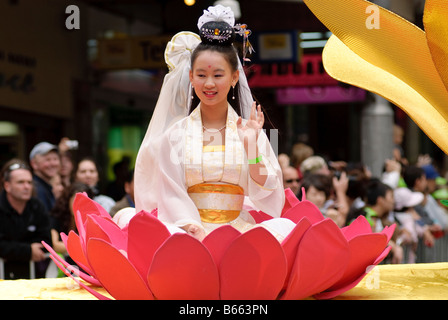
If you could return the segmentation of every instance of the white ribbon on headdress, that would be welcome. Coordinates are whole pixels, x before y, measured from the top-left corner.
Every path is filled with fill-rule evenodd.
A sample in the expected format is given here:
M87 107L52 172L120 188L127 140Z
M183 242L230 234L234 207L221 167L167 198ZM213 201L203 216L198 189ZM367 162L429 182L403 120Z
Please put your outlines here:
M158 164L159 147L159 142L162 135L171 125L188 115L191 87L189 77L191 53L201 41L199 35L191 32L179 32L168 43L165 52L165 60L169 69L169 73L165 76L158 100L146 133L138 153L135 166L134 180L135 200L137 212L143 209L150 211L157 207L157 197L156 199L157 181L156 176L159 169Z
M201 29L202 25L208 22L213 21L223 21L227 23L231 26L233 27L235 23L235 19L234 14L230 7L225 7L221 5L217 5L215 6L211 6L206 10L203 11L203 15L199 18L198 23L197 25L199 30Z

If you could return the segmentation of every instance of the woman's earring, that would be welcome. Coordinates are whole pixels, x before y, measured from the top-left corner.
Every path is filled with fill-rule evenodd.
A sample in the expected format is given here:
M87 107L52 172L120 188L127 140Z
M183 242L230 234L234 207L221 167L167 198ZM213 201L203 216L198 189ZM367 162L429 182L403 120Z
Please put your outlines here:
M192 100L194 99L194 88L192 87L191 101Z
M233 91L232 100L235 100L235 86L233 86Z

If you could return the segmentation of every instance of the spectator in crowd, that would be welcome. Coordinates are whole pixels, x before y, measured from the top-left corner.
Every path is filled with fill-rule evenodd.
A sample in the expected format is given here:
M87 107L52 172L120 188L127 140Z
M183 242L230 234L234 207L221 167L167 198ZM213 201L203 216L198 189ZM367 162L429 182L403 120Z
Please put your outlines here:
M358 217L361 215L365 216L371 227L373 232L380 232L386 225L390 225L389 215L394 208L395 203L393 189L376 178L371 178L367 186L366 193L366 203L364 207L360 209L351 211L348 216L346 221L347 225L353 222ZM392 248L392 263L401 263L403 258L403 250L400 245L396 244L394 240L391 240L390 244Z
M297 171L294 167L290 166L289 166L282 168L283 178L283 184L285 189L290 188L293 193L297 196L299 191L300 185L300 180L299 175Z
M348 185L346 193L349 207L349 211L352 210L356 210L364 207L365 203L366 192L367 184L371 177L371 172L362 163L356 162L349 162L346 167L346 172L348 179Z
M425 173L427 182L427 186L425 192L425 201L424 208L433 219L441 228L443 232L437 233L436 231L435 234L442 235L444 231L448 231L448 217L444 209L437 201L432 195L437 189L436 179L441 176L432 164L427 164L422 167Z
M124 189L126 193L124 197L115 204L109 212L112 217L120 210L124 208L135 208L134 197L134 170L130 170L128 173L124 182Z
M3 189L0 194L0 256L4 261L4 270L6 279L13 279L30 278L30 261L35 263L36 278L44 277L47 264L45 252L41 241L51 243L49 215L41 201L32 196L33 188L33 180L31 168L25 162L18 159L12 159L3 166L1 173Z
M77 141L70 141L70 139L66 137L63 137L58 145L60 155L61 167L59 172L62 180L62 184L67 187L71 184L73 177L72 175L74 167L72 150L77 149ZM75 145L72 143L75 142Z
M315 173L320 174L329 175L331 172L325 159L319 156L312 156L307 158L302 162L300 166L300 170L303 175L305 175L308 173Z
M92 158L87 157L82 159L79 162L75 171L75 177L74 181L82 182L88 185L92 190L94 194L93 200L100 204L108 213L115 204L115 201L111 198L105 195L101 194L98 187L99 179L99 174L98 169L96 163Z
M394 190L395 211L394 215L401 226L397 243L401 245L409 248L405 263L416 263L416 258L418 241L418 237L423 235L424 231L421 227L420 229L417 222L420 218L414 207L420 205L424 199L423 193L419 192L414 192L405 187L400 187Z
M290 158L287 154L283 153L280 153L278 157L278 161L280 166L282 169L287 167L290 166Z
M52 191L56 202L61 195L65 187L64 187L61 176L60 174L57 174L51 178L51 181Z
M393 189L394 189L400 186L404 186L406 184L401 181L402 179L402 166L400 162L392 159L386 159L384 163L384 169L381 178L382 182L388 185Z
M106 195L110 197L115 201L119 201L122 197L126 195L126 192L124 188L124 184L127 178L129 170L130 157L124 156L121 161L115 163L113 167L113 171L115 176L115 180L113 181L107 186Z
M302 182L301 186L304 190L306 195L306 199L310 201L316 205L324 216L332 219L340 227L344 226L345 222L345 215L339 211L338 203L331 199L332 189L332 181L330 175L320 174L305 174ZM299 199L303 199L302 190L300 190L299 195Z
M301 170L301 165L304 160L314 155L314 150L308 145L300 142L293 145L291 153L291 165L295 168L297 169L300 180L303 176L303 172Z
M406 166L403 172L403 178L408 188L413 191L417 191L426 194L428 184L425 172L423 168L416 166L410 165L412 166ZM415 209L420 217L419 224L423 227L429 229L433 233L439 233L442 229L435 219L436 219L434 212L428 211L425 207L428 201L426 197L425 197L424 201L420 204L415 207ZM431 247L434 243L434 238L426 234L425 244Z
M393 127L393 139L394 147L393 152L394 160L405 166L409 164L407 159L406 159L404 150L403 148L404 132L403 128L396 124Z
M37 197L44 205L48 214L56 201L52 190L51 179L58 174L61 166L58 150L58 147L48 142L41 142L34 146L30 153L29 157L31 166L33 170L33 181L35 190Z

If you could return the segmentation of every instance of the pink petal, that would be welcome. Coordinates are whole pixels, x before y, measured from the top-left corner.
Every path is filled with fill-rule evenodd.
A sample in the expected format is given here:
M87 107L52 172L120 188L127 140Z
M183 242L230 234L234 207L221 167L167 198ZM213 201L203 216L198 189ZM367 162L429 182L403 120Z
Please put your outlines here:
M56 260L60 263L57 264L60 269L66 274L69 273L73 273L74 275L79 277L85 281L93 285L97 286L101 286L101 283L96 279L88 275L80 270L77 266L73 266L71 265L55 252L52 247L47 244L43 241L41 242L44 246L49 252L54 261ZM72 272L68 272L69 269Z
M132 263L143 279L146 279L151 262L156 251L170 235L170 233L164 224L153 215L145 211L141 211L132 218L128 225L128 260Z
M103 238L99 235L104 236L104 240L109 242L118 249L126 251L127 249L127 236L118 225L114 223L111 219L102 217L98 215L89 215L87 221L89 231L86 235L88 240L90 237L97 238ZM96 234L90 234L94 229Z
M220 296L222 300L235 299L253 300L276 299L282 289L287 270L286 259L280 244L267 230L262 227L256 227L240 235L229 247L222 258L219 268L220 274L221 291Z
M87 217L85 231L86 229L86 237L87 243L89 239L94 238L101 239L109 243L111 243L110 237L108 235L97 223L90 214Z
M55 263L64 273L64 274L72 279L79 285L90 293L98 299L101 300L111 300L111 299L103 295L92 289L86 285L75 277L74 277L72 273L65 269L60 263L52 254L50 257Z
M350 225L343 228L341 230L347 240L348 241L349 241L353 238L361 234L370 234L372 233L372 229L367 219L362 215L359 215Z
M384 227L384 229L380 232L387 236L387 242L389 242L393 235L396 227L396 224L392 224L394 225Z
M214 260L216 266L219 266L221 261L222 257L229 246L237 237L241 235L241 233L230 225L225 225L218 228L211 232L202 242L204 246L208 249Z
M168 238L155 254L148 273L148 282L151 289L157 299L168 300L201 300L210 299L214 300L219 299L219 282L218 271L208 250L204 247L200 241L187 234L177 233Z
M146 283L140 276L133 266L129 262L123 254L104 240L91 238L88 242L87 247L87 255L90 264L95 271L98 279L106 290L116 299L121 300L153 300L154 298Z
M84 222L81 214L79 210L75 211L74 212L76 228L78 232L80 238L83 245L84 248L85 246L86 241L85 228L85 220Z
M296 204L282 215L283 218L287 218L294 222L294 223L298 223L301 219L305 217L313 224L317 223L325 219L319 209L311 201L305 200Z
M311 226L305 233L300 243L295 263L291 272L288 288L281 299L302 299L321 292L330 287L339 280L344 273L350 254L348 244L337 225L331 219L326 219Z
M288 283L291 270L296 259L296 254L298 250L301 240L304 234L311 226L311 224L307 218L304 218L297 223L295 227L283 241L281 245L285 254L287 262L287 276L285 280L285 288Z

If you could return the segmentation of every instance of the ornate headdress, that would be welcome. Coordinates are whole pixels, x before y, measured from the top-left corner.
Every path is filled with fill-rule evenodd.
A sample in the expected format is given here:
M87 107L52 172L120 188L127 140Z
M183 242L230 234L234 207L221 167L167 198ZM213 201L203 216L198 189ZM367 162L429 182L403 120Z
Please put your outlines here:
M208 43L218 45L231 45L238 34L243 38L243 50L242 54L243 58L243 63L250 60L246 58L247 52L252 53L254 50L248 39L251 33L246 24L235 24L235 19L233 13L230 8L219 5L218 4L217 6L208 8L208 10L204 10L204 14L198 19L198 27L201 39L204 43Z

